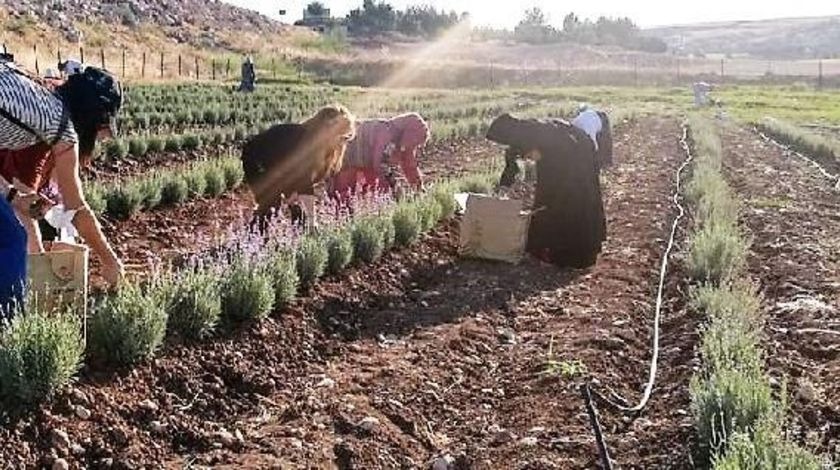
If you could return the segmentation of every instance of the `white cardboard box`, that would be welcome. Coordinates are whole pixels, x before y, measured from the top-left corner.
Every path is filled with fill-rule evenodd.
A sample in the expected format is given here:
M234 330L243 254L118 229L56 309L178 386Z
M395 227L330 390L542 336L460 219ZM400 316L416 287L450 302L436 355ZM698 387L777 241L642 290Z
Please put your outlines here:
M516 264L520 262L524 256L527 243L528 229L532 212L524 210L524 201L470 193L466 198L455 195L460 206L463 200L464 214L460 229L460 253L464 256L500 261Z

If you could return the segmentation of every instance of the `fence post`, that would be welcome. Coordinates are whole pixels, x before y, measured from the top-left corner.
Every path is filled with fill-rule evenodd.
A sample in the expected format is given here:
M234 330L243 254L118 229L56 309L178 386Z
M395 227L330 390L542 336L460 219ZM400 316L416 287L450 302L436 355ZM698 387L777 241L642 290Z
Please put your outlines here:
M160 55L160 77L163 78L164 74L164 52L161 52Z
M678 87L681 83L681 64L680 59L678 56L676 59L677 83Z
M213 58L211 63L212 71L212 80L215 81L216 79L216 63L215 58Z
M182 57L180 53L178 56L178 76L181 77L182 77Z
M200 72L199 63L199 59L196 55L195 60L195 71L196 79L199 80L200 80Z
M144 50L142 54L141 74L141 78L145 78L146 60L146 53Z
M823 81L823 61L821 58L818 63L819 70L818 71L818 89L822 89L824 84Z
M722 80L725 76L725 67L724 69L725 60L726 59L722 58L720 64L720 75Z
M231 62L230 58L227 59L226 70L226 78L229 78L231 70Z
M40 75L39 65L37 44L33 46L33 50L35 59L35 69L36 75Z
M61 51L59 47L56 51L57 63L58 64L60 64L62 61Z
M272 57L271 61L272 75L275 80L277 77L276 65L276 61L275 57Z
M494 63L492 62L491 61L489 70L490 74L490 87L492 91L495 87L494 67Z
M85 63L85 58L84 49L81 45L79 49L80 51L80 59L81 63Z
M122 77L124 78L126 75L126 51L124 47L122 50Z
M639 85L639 76L638 71L639 73L638 66L638 57L634 57L634 83L637 88Z

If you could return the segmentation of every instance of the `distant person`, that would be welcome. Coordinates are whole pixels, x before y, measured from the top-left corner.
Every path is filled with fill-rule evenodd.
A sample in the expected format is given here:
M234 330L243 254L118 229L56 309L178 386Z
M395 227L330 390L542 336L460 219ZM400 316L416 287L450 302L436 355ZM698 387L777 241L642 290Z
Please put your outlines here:
M712 90L712 86L705 82L695 82L692 86L694 97L696 107L704 107L709 105L710 101L709 94Z
M311 228L315 226L315 190L341 169L348 141L353 138L355 130L355 118L346 108L339 106L328 106L318 111L314 116L300 124L279 124L251 138L243 147L242 160L246 182L254 197L257 205L253 222L261 232L265 231L272 213L286 203L290 204L293 223Z
M590 138L595 146L596 156L596 160L599 170L611 166L613 162L613 146L610 121L608 116L605 112L594 109L591 105L583 103L579 107L578 115L572 120L571 124L586 133Z
M123 275L123 265L107 241L95 216L86 202L80 177L80 167L90 161L97 139L115 134L116 117L122 103L122 91L116 79L105 71L90 67L80 74L73 75L53 92L38 84L35 79L14 68L0 64L0 94L8 99L0 103L0 194L0 282L0 313L8 316L16 305L20 305L24 297L27 250L40 253L43 249L36 222L54 202L37 191L46 187L50 180L56 183L57 195L64 205L59 219L75 228L82 238L101 259L103 276L109 284L116 285Z
M241 70L241 81L239 91L244 92L251 92L255 91L256 75L255 66L252 59L249 55L243 62Z
M564 121L552 120L518 119L506 113L493 121L487 134L489 140L509 146L506 152L507 166L515 165L517 158L535 159L537 168L537 179L533 213L528 236L528 251L540 259L563 267L585 268L595 263L606 238L606 224L594 147L584 132ZM506 184L514 181L516 169L506 167L500 184Z
M423 176L418 166L418 154L430 139L429 125L418 113L407 113L388 119L372 119L358 122L355 138L349 142L341 172L332 179L329 190L340 197L348 196L359 187L365 191L380 189L395 190L396 182L394 170L397 166L408 183L414 190L422 190L424 186Z

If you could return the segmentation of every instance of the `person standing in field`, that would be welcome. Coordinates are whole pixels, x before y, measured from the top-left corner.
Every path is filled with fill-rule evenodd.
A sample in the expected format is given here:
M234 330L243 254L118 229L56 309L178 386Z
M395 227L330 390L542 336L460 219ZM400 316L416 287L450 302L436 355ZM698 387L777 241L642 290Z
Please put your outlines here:
M0 202L0 263L4 267L0 273L0 312L7 316L22 303L25 291L27 251L39 252L44 250L36 222L53 203L38 192L52 177L64 207L60 219L74 228L102 261L102 275L109 284L116 285L123 275L123 265L105 237L95 216L85 200L80 177L80 167L90 161L97 139L115 134L115 120L122 103L122 91L118 82L111 74L91 66L81 73L72 75L53 92L17 68L0 63L0 96L5 97L0 106Z
M398 167L409 185L416 190L422 190L424 186L423 176L418 166L418 155L430 138L429 126L418 113L408 113L388 119L372 119L359 122L355 138L348 145L342 169L330 182L330 192L341 198L347 197L360 186L365 191L380 189L395 189L396 181L394 169Z
M249 55L243 62L241 70L241 81L239 91L244 92L251 92L255 91L256 75L255 66L252 58Z
M606 223L593 142L589 136L578 128L564 121L556 120L547 121L531 119L521 119L505 114L493 121L487 134L489 140L509 147L506 152L507 166L504 171L502 184L512 183L517 169L507 167L515 165L517 157L536 160L537 179L533 213L528 238L528 252L541 259L563 267L585 268L595 263L606 238Z
M608 116L605 112L597 110L588 104L581 104L577 116L572 120L571 124L586 133L590 138L595 146L596 156L596 160L599 169L607 168L613 164L613 145L611 127L610 121Z
M256 209L253 223L263 234L273 212L285 203L291 204L292 222L311 228L315 226L315 193L326 181L340 170L348 142L355 134L355 117L343 106L328 106L318 111L314 116L300 124L279 124L249 139L243 148L242 159L245 180L255 199Z

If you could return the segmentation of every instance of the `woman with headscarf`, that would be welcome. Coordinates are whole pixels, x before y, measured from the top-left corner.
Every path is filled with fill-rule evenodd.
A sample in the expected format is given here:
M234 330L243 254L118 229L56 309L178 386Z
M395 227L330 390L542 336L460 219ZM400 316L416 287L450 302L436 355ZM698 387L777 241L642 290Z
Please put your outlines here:
M509 146L506 152L506 166L501 184L508 185L512 183L517 172L514 167L518 158L536 159L537 179L534 206L536 212L532 217L528 238L528 251L539 258L561 266L584 268L594 264L606 238L606 226L594 146L585 133L566 122L557 120L545 121L530 119L521 119L505 114L496 119L492 124L487 134L489 140Z
M264 231L271 214L285 202L292 204L292 218L294 222L311 227L315 225L315 189L340 170L348 141L353 138L355 130L355 118L346 108L339 106L328 106L320 110L311 118L301 124L279 124L251 138L243 148L242 159L246 182L254 196L256 202L255 223L259 224L260 231Z
M44 251L36 222L53 202L37 192L52 178L63 204L62 216L63 224L72 226L102 261L102 274L106 281L114 286L124 274L122 264L105 237L97 220L85 199L79 173L81 166L89 162L97 139L115 134L115 120L122 103L122 91L117 80L106 71L92 67L70 77L53 91L39 84L36 79L6 63L0 63L0 139L0 236L0 313L8 313L22 302L25 284L27 247L32 252Z
M395 185L394 168L398 166L411 188L419 190L423 188L423 178L418 166L418 154L429 140L430 132L426 122L418 113L407 113L388 119L372 119L359 122L355 138L349 143L341 172L334 177L330 184L330 192L345 198L361 184L365 191L376 189L393 189Z

